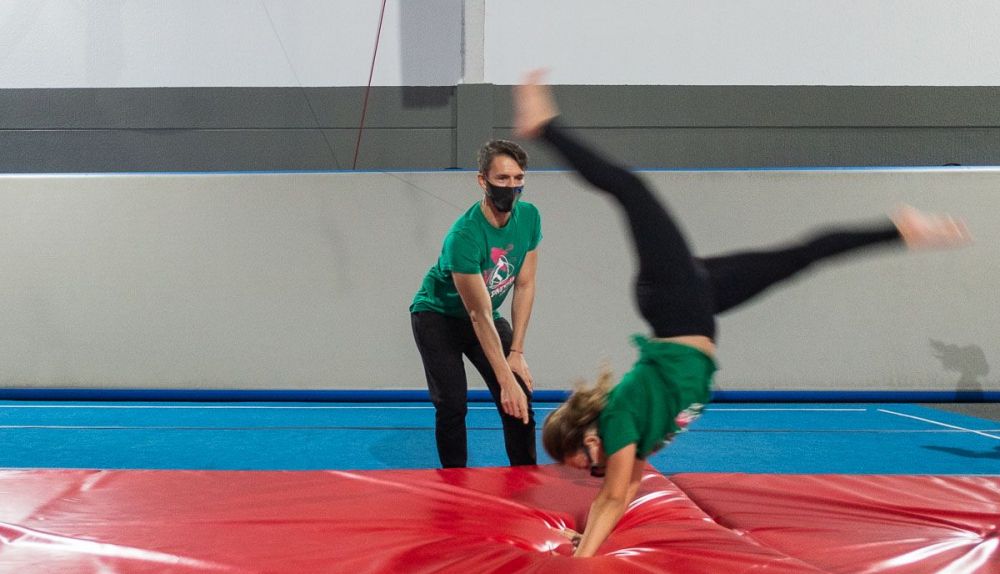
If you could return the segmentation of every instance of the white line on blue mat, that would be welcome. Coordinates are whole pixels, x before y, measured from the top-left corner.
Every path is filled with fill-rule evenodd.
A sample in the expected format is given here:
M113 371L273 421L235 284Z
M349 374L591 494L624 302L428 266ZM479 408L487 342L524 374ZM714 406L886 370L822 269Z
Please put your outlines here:
M898 416L912 419L962 431L968 432L992 439L1000 440L1000 436L962 427L940 422L925 418L883 409L878 409L878 411Z

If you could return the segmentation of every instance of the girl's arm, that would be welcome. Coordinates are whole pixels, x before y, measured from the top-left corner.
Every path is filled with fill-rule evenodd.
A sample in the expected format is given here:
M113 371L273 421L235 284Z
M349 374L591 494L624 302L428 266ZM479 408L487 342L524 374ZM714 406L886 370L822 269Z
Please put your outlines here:
M591 506L583 536L574 556L579 557L588 557L594 555L616 526L638 488L644 467L644 463L636 458L636 445L633 443L612 454L607 460L605 479L600 491Z

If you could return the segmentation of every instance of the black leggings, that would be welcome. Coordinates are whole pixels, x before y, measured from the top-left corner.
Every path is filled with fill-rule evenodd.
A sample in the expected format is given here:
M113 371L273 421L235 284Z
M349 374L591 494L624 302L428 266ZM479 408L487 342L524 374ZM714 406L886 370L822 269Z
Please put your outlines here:
M542 136L589 183L614 197L622 207L630 228L638 261L635 295L640 313L650 325L656 337L691 335L715 336L715 315L743 303L772 285L789 278L819 260L866 246L884 242L899 243L900 236L890 221L872 230L834 230L816 235L803 243L768 251L750 251L698 260L691 255L683 234L665 207L636 175L598 155L561 129L557 122L551 122L543 129Z
M791 277L818 261L849 252L884 243L902 245L901 236L890 220L862 228L850 229L842 228L838 229L832 228L814 233L806 239L786 246L764 250L745 251L698 260L708 278L716 315L722 313L743 303L775 284Z

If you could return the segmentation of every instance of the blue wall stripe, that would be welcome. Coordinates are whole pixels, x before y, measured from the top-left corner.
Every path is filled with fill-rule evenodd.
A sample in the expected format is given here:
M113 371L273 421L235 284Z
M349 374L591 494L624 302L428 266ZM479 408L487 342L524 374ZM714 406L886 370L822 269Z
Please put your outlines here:
M117 401L245 402L428 402L429 398L427 390L259 390L237 389L106 389L9 388L0 390L0 400ZM728 391L714 392L713 401L723 403L766 402L770 403L825 402L848 403L855 402L886 403L958 403L1000 402L1000 391ZM534 402L560 402L568 396L568 391L540 390L534 393ZM492 398L486 390L470 390L469 399L476 402L491 402Z

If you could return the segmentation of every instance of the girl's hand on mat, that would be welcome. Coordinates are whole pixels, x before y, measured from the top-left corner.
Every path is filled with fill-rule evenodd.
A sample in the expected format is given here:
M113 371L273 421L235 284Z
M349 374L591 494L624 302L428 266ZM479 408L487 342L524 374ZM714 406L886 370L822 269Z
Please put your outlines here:
M514 101L514 113L515 135L519 137L531 139L539 136L543 127L559 113L550 87L544 84L546 70L536 69L525 75L520 86L515 86L513 91Z
M562 537L569 541L571 545L559 544L551 550L551 553L566 556L572 556L575 552L582 538L582 535L574 530L566 527L559 529L553 529Z
M516 351L512 351L506 358L511 370L518 379L523 382L528 391L533 391L533 379L525 359L523 353Z
M901 205L896 211L892 219L907 246L912 249L925 249L959 247L971 243L971 235L963 221L946 214L932 214L924 213L909 205Z
M569 540L574 548L578 547L580 542L582 538L582 534L579 533L574 530L567 527L564 527L560 532L561 535L565 537Z

